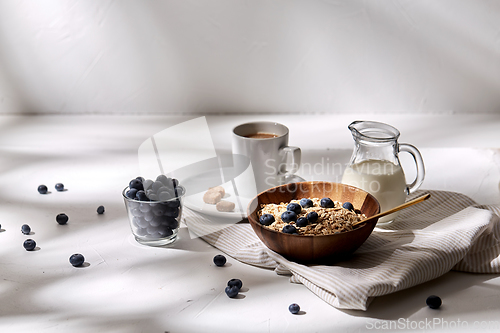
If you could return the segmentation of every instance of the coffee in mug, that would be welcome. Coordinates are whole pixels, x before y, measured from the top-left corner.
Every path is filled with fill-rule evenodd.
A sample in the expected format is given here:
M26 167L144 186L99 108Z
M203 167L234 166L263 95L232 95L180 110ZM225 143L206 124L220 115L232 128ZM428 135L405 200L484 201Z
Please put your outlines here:
M278 137L278 135L277 134L269 133L257 132L259 133L250 134L244 137L255 139L265 139Z
M275 186L283 184L285 177L291 176L297 172L300 166L301 154L300 148L288 146L289 131L287 127L281 124L273 122L252 122L236 126L233 130L232 141L232 148L235 166L238 169L245 169L247 173L244 178L254 178L255 190L251 193L242 189L243 185L239 186L240 192L246 192L246 196L251 196Z

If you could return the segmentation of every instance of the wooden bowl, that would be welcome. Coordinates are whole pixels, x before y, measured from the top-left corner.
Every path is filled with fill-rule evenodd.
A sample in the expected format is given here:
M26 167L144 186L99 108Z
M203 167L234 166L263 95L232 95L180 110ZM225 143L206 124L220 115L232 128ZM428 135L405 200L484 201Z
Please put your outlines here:
M287 259L303 263L326 262L334 262L345 258L361 246L369 236L377 223L377 219L370 221L351 231L328 235L316 235L312 236L287 234L267 228L260 224L257 213L262 204L289 202L293 200L299 200L303 198L319 198L328 197L335 201L344 202L348 201L368 217L380 213L380 206L377 200L370 194L358 188L338 183L315 181L288 184L272 188L257 195L249 204L247 209L248 219L255 233L268 248L282 255Z

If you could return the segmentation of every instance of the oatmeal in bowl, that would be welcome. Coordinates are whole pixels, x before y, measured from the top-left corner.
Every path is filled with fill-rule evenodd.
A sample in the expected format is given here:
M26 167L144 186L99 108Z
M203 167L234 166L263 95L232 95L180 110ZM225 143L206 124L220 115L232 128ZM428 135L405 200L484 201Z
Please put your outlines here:
M261 204L261 208L257 214L260 223L270 229L286 233L311 236L316 235L325 235L336 234L342 232L351 231L357 227L354 224L366 218L366 215L355 209L351 202L347 201L344 203L326 198L305 198L293 200L289 202L276 204L272 203L268 204Z
M376 219L354 226L354 223L377 214L380 210L380 206L377 200L367 192L355 187L338 183L316 181L288 184L272 188L261 193L252 200L248 207L248 219L255 233L268 248L290 260L307 263L318 262L333 262L344 258L359 248L370 235L376 224Z

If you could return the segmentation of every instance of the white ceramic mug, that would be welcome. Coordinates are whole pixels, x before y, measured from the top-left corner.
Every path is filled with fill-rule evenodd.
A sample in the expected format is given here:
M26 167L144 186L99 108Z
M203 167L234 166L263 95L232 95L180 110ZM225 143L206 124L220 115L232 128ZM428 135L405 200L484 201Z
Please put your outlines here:
M294 175L298 170L300 166L301 152L300 148L288 146L289 131L287 127L281 124L273 122L252 122L239 125L233 129L232 142L232 150L236 168L245 169L247 167L240 167L242 163L252 167L257 192L261 192L272 187L280 185L284 183L287 177ZM272 137L256 138L252 136L259 133L272 134Z

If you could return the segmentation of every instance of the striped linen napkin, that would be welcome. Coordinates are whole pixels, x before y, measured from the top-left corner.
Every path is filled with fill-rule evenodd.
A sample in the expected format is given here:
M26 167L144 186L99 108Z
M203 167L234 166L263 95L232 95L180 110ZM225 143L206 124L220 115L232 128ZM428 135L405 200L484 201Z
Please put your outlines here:
M191 232L202 237L205 241L234 258L242 262L264 268L273 269L277 274L291 275L290 282L301 283L322 299L336 308L366 310L373 298L391 293L420 284L440 276L451 270L479 273L500 273L500 206L480 206L463 194L441 191L419 191L408 198L409 200L426 192L431 192L431 199L401 211L397 219L390 227L376 228L366 242L347 260L330 265L306 265L295 263L268 249L254 233L249 223L226 224L219 220L187 210L185 214L185 222Z

